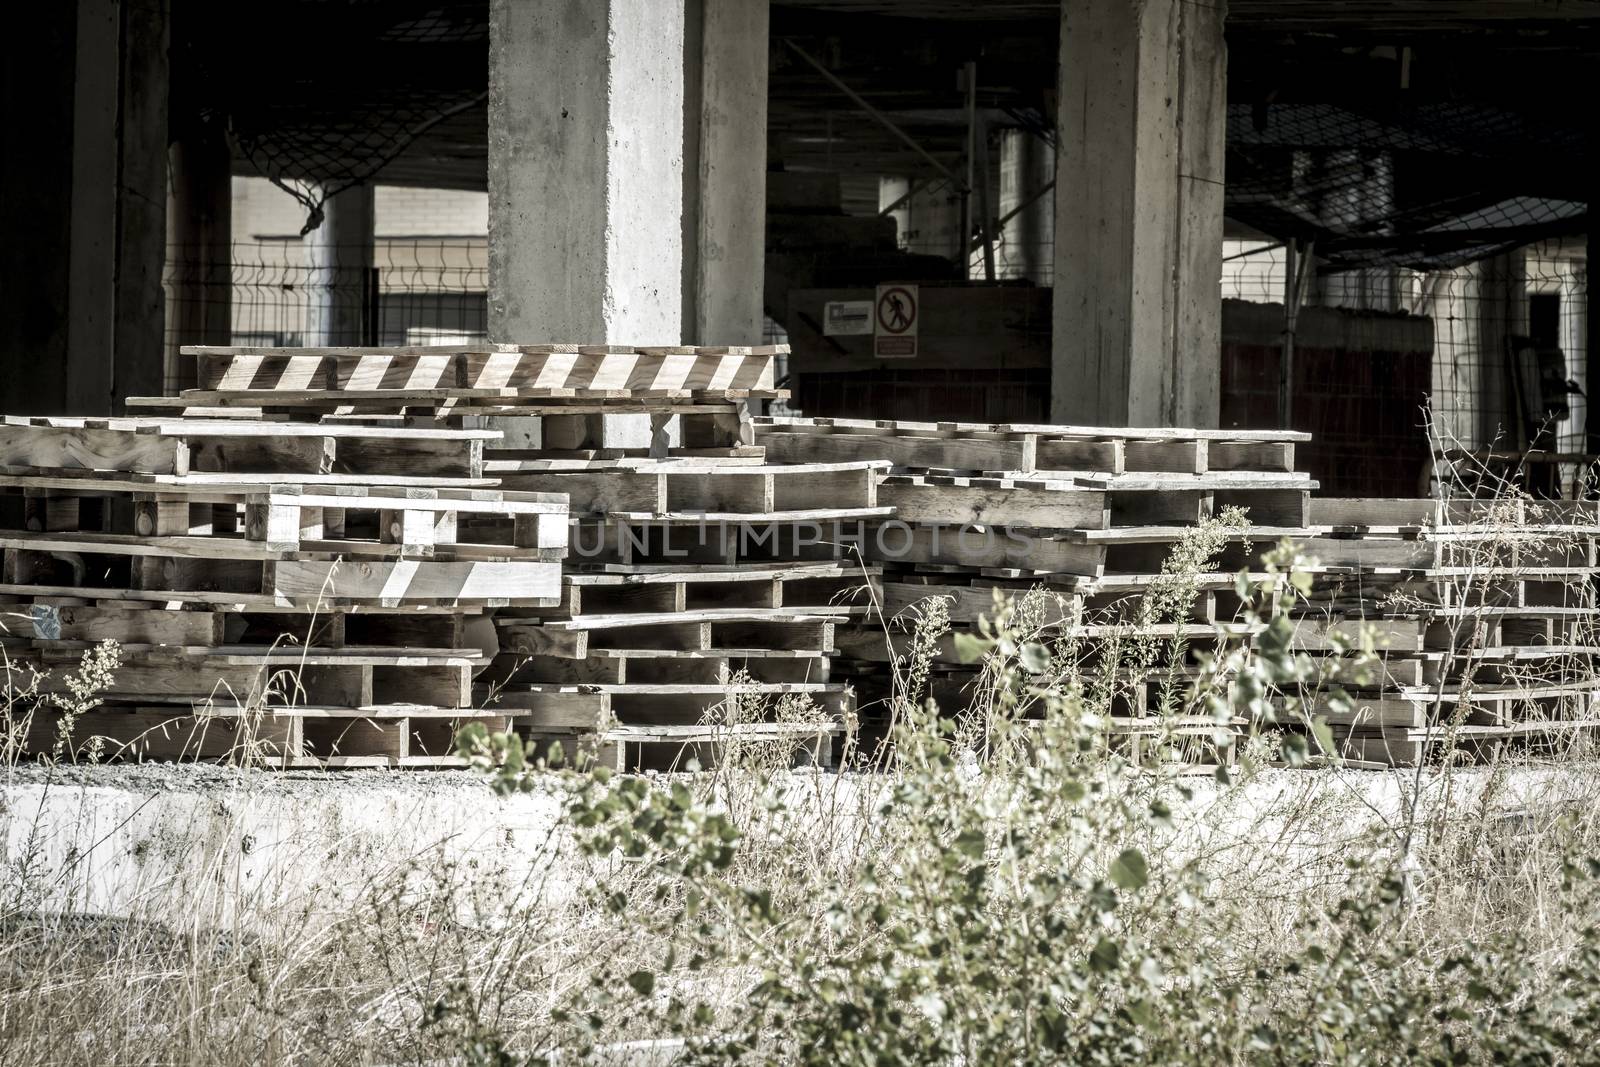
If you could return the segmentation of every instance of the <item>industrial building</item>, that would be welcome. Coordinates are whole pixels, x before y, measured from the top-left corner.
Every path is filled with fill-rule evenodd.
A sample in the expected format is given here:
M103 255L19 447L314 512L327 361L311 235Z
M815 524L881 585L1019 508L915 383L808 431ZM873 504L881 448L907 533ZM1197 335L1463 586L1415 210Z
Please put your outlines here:
M82 0L22 7L2 97L12 142L4 163L0 409L47 413L116 413L123 398L193 385L180 344L391 344L454 341L719 344L788 341L789 409L815 416L1162 426L1293 427L1316 435L1303 458L1326 490L1407 496L1428 479L1429 432L1454 447L1592 453L1586 390L1595 346L1585 264L1596 171L1592 84L1600 36L1600 4L1589 0L1231 0L946 2L942 0L401 0L381 4L327 0ZM886 337L873 312L888 297L915 320L908 334Z

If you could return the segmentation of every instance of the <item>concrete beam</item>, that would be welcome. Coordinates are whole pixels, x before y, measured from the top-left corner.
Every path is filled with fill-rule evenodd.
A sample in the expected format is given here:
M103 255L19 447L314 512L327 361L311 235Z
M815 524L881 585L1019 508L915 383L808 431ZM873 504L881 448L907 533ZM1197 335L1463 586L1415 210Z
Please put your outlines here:
M375 201L373 187L367 183L342 190L324 202L323 223L305 237L308 275L304 345L316 347L363 345L371 339L366 315L377 312L368 306L368 274L375 262Z
M1213 427L1218 419L1220 372L1220 290L1226 89L1225 4L1220 0L1062 0L1055 241L1052 417L1060 422Z
M678 343L684 332L683 298L684 0L595 0L591 3L558 5L528 0L491 0L489 94L489 333L497 342Z
M763 286L765 243L767 112L769 43L769 0L690 0L686 10L684 126L684 342L724 346L759 343L764 323Z

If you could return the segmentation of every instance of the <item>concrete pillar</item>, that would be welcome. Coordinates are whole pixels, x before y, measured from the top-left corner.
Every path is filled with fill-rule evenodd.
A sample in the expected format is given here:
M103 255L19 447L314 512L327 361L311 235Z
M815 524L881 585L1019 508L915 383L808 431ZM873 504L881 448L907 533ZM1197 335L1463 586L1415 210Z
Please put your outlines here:
M1219 408L1221 316L1218 262L1221 253L1226 95L1225 4L1216 0L1062 0L1055 241L1052 418L1063 423L1215 427Z
M0 279L6 309L0 316L0 414L64 413L72 229L70 183L74 157L73 96L76 19L73 4L20 4L7 13L9 38L5 61L0 63L0 115L9 145L27 148L0 152Z
M1482 364L1476 310L1480 302L1480 276L1472 267L1429 275L1424 282L1425 299L1421 311L1433 321L1434 340L1431 399L1431 415L1436 443L1445 448L1472 448L1479 443L1478 407L1485 370Z
M374 265L375 223L373 186L364 184L341 191L323 203L323 223L304 238L308 272L305 334L301 343L308 347L355 346L365 344L376 330L369 330L368 315L376 315L376 308L369 308L368 275Z
M1524 251L1520 249L1481 261L1472 267L1478 278L1478 301L1476 309L1477 351L1483 370L1480 382L1478 432L1480 445L1517 449L1520 430L1516 409L1516 397L1512 390L1508 338L1527 333L1527 295Z
M491 0L489 83L489 334L496 342L678 343L684 333L683 296L684 0L607 0L561 5L523 0Z
M1037 195L1055 176L1055 154L1044 140L1029 130L1003 130L1000 145L999 218L1011 216L1002 229L997 258L997 277L1026 279L1040 285L1048 285L1052 281L1054 224L1053 200L1051 194Z
M160 392L162 372L168 93L168 4L163 0L136 4L117 0L82 0L14 8L4 71L2 111L11 151L4 153L0 224L0 291L6 294L5 326L0 328L0 398L7 412L35 414L105 414L120 411L123 396Z
M765 245L769 0L690 0L686 8L684 110L684 272L683 341L694 344L733 345L760 343L764 324L763 285Z
M1561 300L1563 308L1561 346L1565 355L1569 377L1583 390L1583 395L1572 394L1567 397L1571 417L1563 426L1561 437L1561 450L1567 452L1583 452L1588 450L1586 425L1589 417L1589 367L1590 337L1587 264L1584 260L1563 258L1560 262L1562 270Z
M1586 253L1583 290L1578 299L1583 300L1585 345L1584 364L1586 370L1585 389L1600 389L1600 310L1595 307L1594 267L1600 254L1600 242L1596 235L1596 221L1600 216L1600 196L1592 196L1588 203L1589 228L1586 234ZM1586 451L1591 454L1600 454L1600 400L1585 404L1584 428L1586 437ZM1600 186L1600 168L1592 168L1589 177L1592 191ZM1600 137L1600 121L1592 121L1591 134Z
M14 5L7 11L9 52L0 67L0 112L12 150L0 157L0 292L5 294L6 314L0 317L0 408L11 414L104 414L120 411L125 396L161 392L165 321L162 275L165 256L169 78L169 4L164 0L63 0L59 3Z
M169 41L170 0L124 0L121 4L122 54L117 141L118 170L114 174L116 209L116 263L113 373L109 409L119 412L126 396L161 394L163 381L165 295L162 282L165 263L170 80Z
M231 341L232 253L231 215L232 207L231 152L219 124L195 121L190 124L170 148L171 187L168 204L168 252L167 335L165 381L168 393L195 386L194 362L179 355L181 345L227 345Z

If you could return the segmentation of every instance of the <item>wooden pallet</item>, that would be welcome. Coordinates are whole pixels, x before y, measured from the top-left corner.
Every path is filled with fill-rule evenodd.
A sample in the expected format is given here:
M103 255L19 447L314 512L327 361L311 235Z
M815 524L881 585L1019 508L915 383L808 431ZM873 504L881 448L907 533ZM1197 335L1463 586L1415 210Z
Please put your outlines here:
M776 462L842 461L884 458L903 471L943 471L977 473L1039 473L1064 472L1120 474L1131 471L1201 474L1211 471L1293 472L1295 442L1309 440L1309 434L1274 431L1147 429L1088 427L765 417L754 420L755 437Z
M365 767L452 768L466 765L454 753L454 735L466 722L480 722L493 732L510 729L511 719L507 715L405 704L386 706L272 709L243 714L139 706L98 708L77 718L70 745L80 756L92 751L105 760L162 761L196 761L257 765L274 769L340 769ZM31 752L54 752L61 713L41 712L31 721L25 747Z
M496 470L507 489L568 495L572 514L628 522L757 521L779 523L888 517L894 513L878 503L879 483L888 464L869 462L794 465L730 464L715 459L683 458L624 462L610 469L518 471Z
M180 353L195 358L198 390L223 392L388 390L413 394L435 389L504 389L557 391L771 390L774 357L788 352L787 346L646 346L546 344L530 345L291 349L187 346Z
M288 475L382 476L483 478L483 444L499 438L499 431L485 430L364 426L356 424L269 423L240 419L83 418L6 416L0 423L0 467L37 473L78 470L178 476L206 473Z

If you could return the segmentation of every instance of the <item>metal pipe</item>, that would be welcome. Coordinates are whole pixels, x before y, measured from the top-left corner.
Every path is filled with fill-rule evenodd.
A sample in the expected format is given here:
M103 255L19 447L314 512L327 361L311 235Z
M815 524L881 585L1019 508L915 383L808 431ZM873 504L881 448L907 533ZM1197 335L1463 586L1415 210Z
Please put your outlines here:
M1054 178L1040 187L1026 199L996 221L995 226L996 231L1003 230L1005 225L1055 188ZM974 242L973 247L977 247L977 242Z
M924 183L919 180L908 180L908 187L905 193L885 207L881 208L878 213L880 217L885 216L904 206L910 202L914 196L925 189Z
M966 68L968 121L969 125L968 183L976 188L977 194L985 282L995 281L995 268L989 182L989 164L987 130L977 108L977 70L975 61L967 61Z
M1292 417L1292 383L1298 313L1303 302L1310 270L1314 262L1314 242L1292 239L1285 244L1286 260L1284 305L1285 323L1280 364L1280 421L1282 429L1290 429Z

